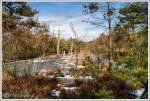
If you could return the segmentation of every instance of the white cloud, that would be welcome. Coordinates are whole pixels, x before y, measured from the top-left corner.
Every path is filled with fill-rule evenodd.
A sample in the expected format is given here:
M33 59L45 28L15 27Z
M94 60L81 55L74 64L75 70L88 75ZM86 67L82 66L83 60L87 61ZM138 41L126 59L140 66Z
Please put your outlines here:
M74 35L72 31L71 30L70 23L72 23L74 27L74 28L78 34L78 37L83 40L87 40L85 41L91 40L97 36L99 36L97 35L101 32L100 28L99 30L92 30L94 26L90 25L91 24L83 23L82 20L88 17L86 16L82 16L70 18L67 18L63 16L47 16L49 17L41 18L39 20L42 24L43 22L48 24L50 27L50 32L53 32L55 28L55 32L56 30L60 30L62 31L61 36L61 37L68 38L73 37L74 39Z

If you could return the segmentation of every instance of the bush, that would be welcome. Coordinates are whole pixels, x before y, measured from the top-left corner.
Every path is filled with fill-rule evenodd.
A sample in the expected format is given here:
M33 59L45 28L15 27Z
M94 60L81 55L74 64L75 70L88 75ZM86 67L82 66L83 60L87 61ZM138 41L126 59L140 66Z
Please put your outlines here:
M113 92L112 90L107 90L105 87L101 89L97 92L95 92L95 96L98 98L104 99L108 98L106 99L112 99L114 97Z
M82 95L86 96L86 98L100 98L100 96L104 98L105 96L106 100L108 98L114 97L112 98L126 99L130 98L134 98L135 97L131 95L130 92L132 92L134 89L133 90L132 85L128 85L125 80L123 80L114 76L115 75L108 74L106 74L102 76L97 78L97 80L90 81L88 82L84 82L84 83L80 85L80 90L81 88ZM104 92L104 96L101 92L100 94L100 90Z
M78 78L80 76L90 76L94 77L94 78L99 76L100 72L101 72L100 69L96 64L96 62L89 61L85 61L84 64L85 68L78 71L72 70L71 70L69 74L74 76Z
M133 87L137 89L143 87L143 84L146 83L147 78L146 80L147 77L148 79L148 75L147 70L141 67L135 67L132 69L128 68L120 70L114 71L113 70L113 75L117 77L118 78L122 79L126 81L131 81L132 85L135 85Z

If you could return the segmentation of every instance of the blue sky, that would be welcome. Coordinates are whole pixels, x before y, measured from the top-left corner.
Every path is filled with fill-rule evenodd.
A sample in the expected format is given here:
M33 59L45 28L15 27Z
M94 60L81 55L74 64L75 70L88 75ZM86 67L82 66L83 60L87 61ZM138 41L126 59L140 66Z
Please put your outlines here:
M42 17L50 15L61 16L69 17L80 16L82 15L82 11L83 9L82 4L86 4L84 3L68 3L62 2L60 3L56 2L58 3L46 2L33 2L35 3L30 3L32 7L38 10L39 10L39 15ZM76 15L73 15L74 14Z
M57 3L53 2L31 2L29 3L33 9L36 9L40 12L36 15L41 23L45 23L49 25L50 26L49 30L50 32L55 31L56 34L57 30L62 30L61 37L68 39L68 38L73 37L74 37L74 35L71 30L70 25L70 23L73 23L74 27L78 34L78 36L81 40L85 40L87 41L91 40L95 38L102 32L106 32L106 29L99 27L97 27L87 23L85 23L81 22L86 19L91 18L91 15L83 15L83 13L82 13L84 9L83 6L85 4L89 4L86 2L66 2L61 2ZM116 8L118 8L122 5L119 3L114 3L112 6ZM101 3L99 3L103 5L105 4ZM98 15L99 13L95 14Z

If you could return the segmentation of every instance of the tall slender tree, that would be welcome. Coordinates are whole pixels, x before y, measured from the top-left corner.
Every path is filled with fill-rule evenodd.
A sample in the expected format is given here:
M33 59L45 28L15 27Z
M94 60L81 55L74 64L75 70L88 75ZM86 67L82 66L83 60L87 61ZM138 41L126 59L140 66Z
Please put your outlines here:
M94 21L89 19L87 20L82 21L84 22L91 23L91 24L105 28L108 28L109 38L109 70L108 68L109 72L111 71L111 67L112 53L112 22L114 15L114 11L116 10L112 7L110 2L107 2L105 5L104 2L101 6L99 3L91 3L87 5L84 5L85 10L84 11L83 10L84 14L89 14L93 15L92 18L93 20L94 18ZM101 13L98 15L102 15L104 16L99 16L95 17L94 14L95 13Z

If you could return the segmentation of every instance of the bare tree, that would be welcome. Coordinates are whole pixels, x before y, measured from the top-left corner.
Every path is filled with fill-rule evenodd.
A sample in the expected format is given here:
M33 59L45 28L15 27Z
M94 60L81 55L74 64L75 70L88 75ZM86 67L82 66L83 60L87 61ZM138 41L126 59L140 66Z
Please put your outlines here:
M75 48L76 62L76 70L77 68L78 63L78 59L80 48L81 48L80 43L79 41L84 40L82 39L86 37L86 34L84 34L84 35L81 39L81 36L78 35L72 23L71 22L70 26L75 38ZM73 43L73 39L72 40L71 51L72 53ZM80 37L80 39L78 38Z
M72 23L70 25L71 29L74 34L75 38L75 49L76 61L76 69L77 71L78 59L78 47L77 47L79 39L78 40L78 36L76 30L75 31L74 27Z

